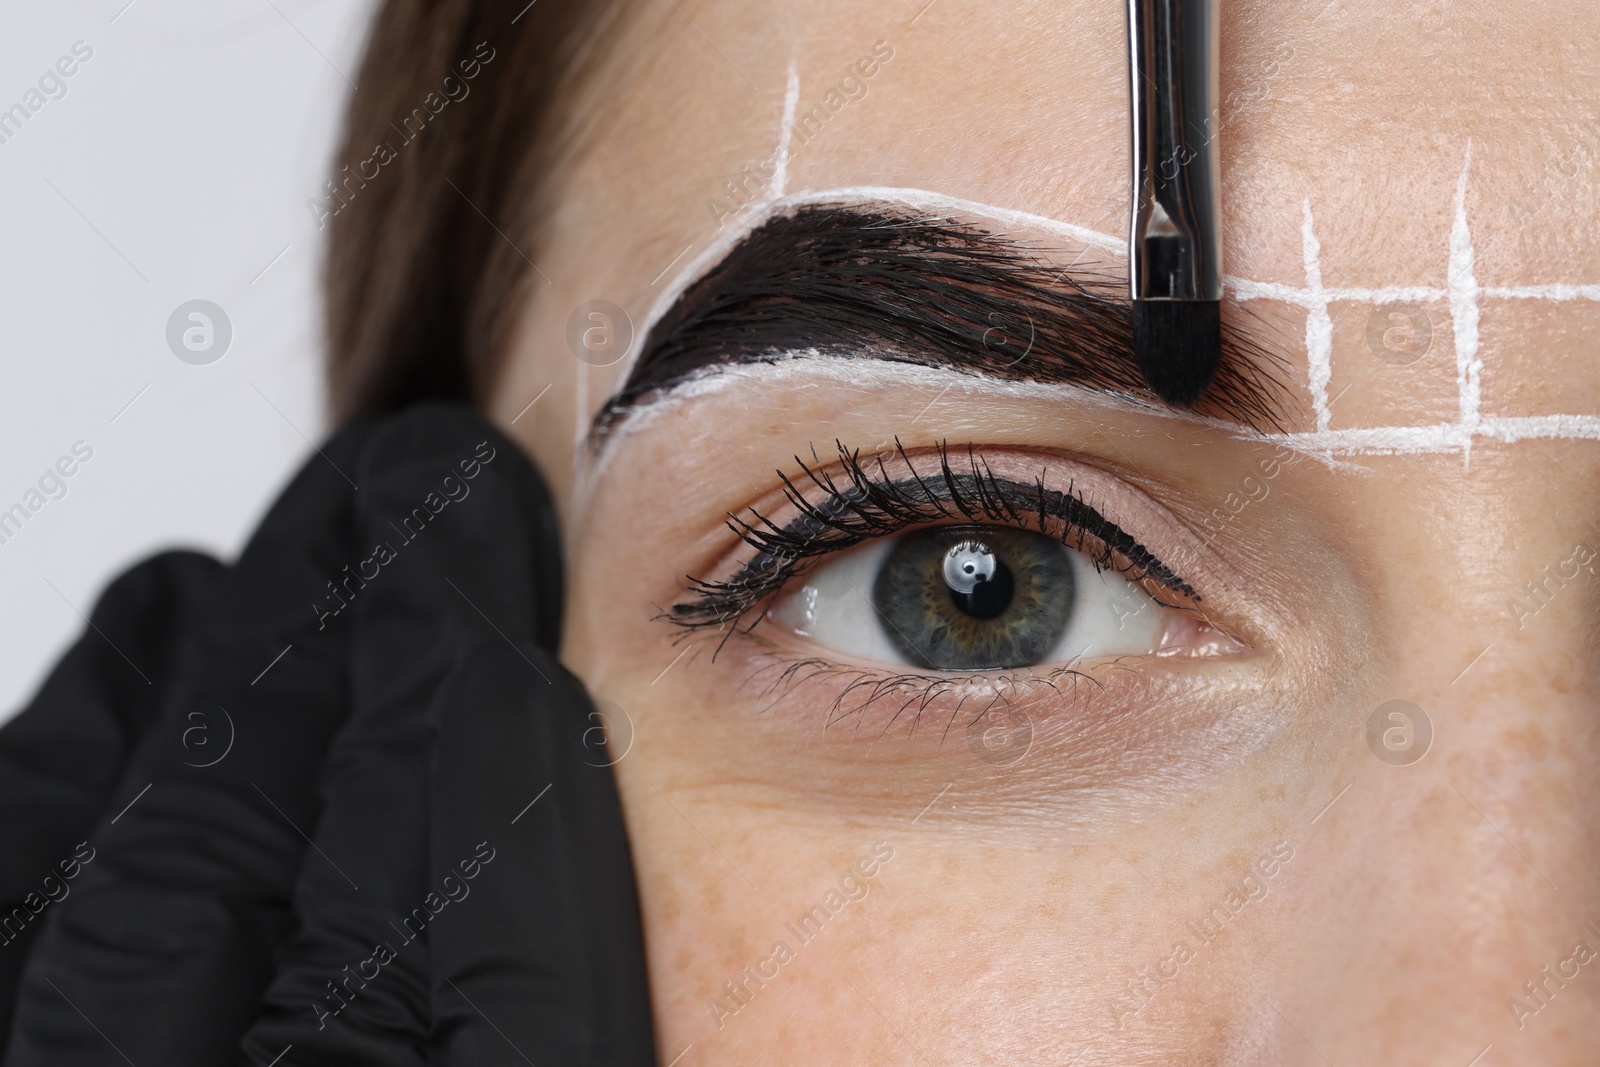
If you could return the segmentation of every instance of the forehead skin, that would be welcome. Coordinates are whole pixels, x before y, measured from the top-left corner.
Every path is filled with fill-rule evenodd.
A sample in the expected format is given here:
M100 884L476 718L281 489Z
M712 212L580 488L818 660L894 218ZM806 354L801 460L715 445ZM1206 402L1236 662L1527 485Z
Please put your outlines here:
M790 64L806 112L881 40L894 55L788 162L788 193L857 185L920 188L1123 236L1127 217L1126 57L1122 4L1069 2L655 0L631 4L602 38L600 72L573 96L574 146L553 178L530 296L492 411L536 455L566 513L572 585L564 659L593 691L632 710L639 741L617 769L639 868L663 1056L691 1063L1067 1063L1297 1063L1465 1063L1492 1041L1483 1062L1590 1063L1599 1038L1600 972L1588 965L1521 1028L1507 1006L1546 965L1560 969L1579 937L1600 950L1600 907L1594 619L1600 582L1583 576L1523 626L1506 609L1545 565L1559 570L1600 505L1600 446L1589 440L1475 440L1471 449L1296 464L1271 485L1275 507L1247 510L1256 556L1232 561L1272 594L1293 600L1303 572L1370 629L1310 648L1326 676L1358 679L1361 705L1343 705L1306 679L1296 716L1353 724L1349 745L1279 742L1283 773L1216 787L1179 815L1117 821L1067 842L984 840L981 818L908 828L885 875L726 1032L710 1026L705 1004L875 840L836 830L801 798L782 813L753 804L746 778L779 773L711 708L694 658L666 673L675 650L630 583L680 577L723 511L749 495L684 457L708 438L732 465L766 470L855 418L858 439L897 428L816 391L751 393L772 410L757 419L731 402L690 409L696 426L622 438L613 486L579 484L575 446L625 369L581 364L567 348L568 316L586 300L609 299L640 324L681 269L722 235L709 203L776 148ZM1325 288L1455 287L1457 299L1420 302L1432 345L1415 363L1383 362L1368 344L1373 304L1338 300L1328 308L1330 429L1451 424L1463 415L1457 340L1475 341L1482 417L1600 414L1599 300L1522 300L1477 289L1599 283L1600 11L1587 1L1544 5L1230 0L1223 12L1221 144L1226 275L1304 288L1311 266ZM1296 849L1283 877L1170 985L1138 971L1168 958L1170 936L1259 863L1281 835ZM1412 768L1380 765L1360 738L1370 707L1397 696L1426 706L1436 729L1433 753ZM1296 431L1316 430L1304 308L1259 300L1246 306L1282 343ZM989 411L980 442L1048 437L1048 415L1019 403L1016 427ZM1128 1031L1105 1032L1106 1004L1153 980L1161 994ZM1152 470L1206 462L1126 441L1128 465ZM1319 601L1306 609L1307 634L1338 631L1340 611ZM1295 554L1314 529L1337 558Z
M552 404L530 439L566 453L572 419L591 415L617 383L618 367L585 370L577 403L564 338L567 313L588 299L607 298L641 321L678 270L719 235L711 201L732 205L724 183L775 152L789 64L799 74L799 111L819 105L849 67L886 41L895 57L788 162L788 192L860 185L913 187L1068 221L1121 237L1126 231L1127 142L1125 32L1120 4L967 4L939 0L914 20L920 5L852 3L634 5L597 43L609 55L574 104L579 146L559 171L537 262L543 270L506 374L498 410L508 418L553 378ZM1325 287L1446 286L1454 193L1471 143L1467 198L1479 285L1589 282L1600 213L1592 190L1600 160L1600 103L1593 90L1594 35L1570 31L1599 20L1591 5L1402 5L1336 1L1324 6L1232 2L1224 9L1221 96L1232 103L1221 123L1226 274L1251 280L1306 284L1302 225L1310 204ZM1557 367L1552 355L1597 320L1593 302L1559 306L1484 300L1481 307L1484 410L1505 415L1594 411L1600 367ZM1329 394L1353 383L1334 426L1408 425L1454 417L1456 398L1447 306L1431 304L1438 339L1428 361L1380 377L1362 342L1371 306L1335 305L1330 312L1338 352ZM1290 312L1283 330L1296 375L1304 378L1302 315Z

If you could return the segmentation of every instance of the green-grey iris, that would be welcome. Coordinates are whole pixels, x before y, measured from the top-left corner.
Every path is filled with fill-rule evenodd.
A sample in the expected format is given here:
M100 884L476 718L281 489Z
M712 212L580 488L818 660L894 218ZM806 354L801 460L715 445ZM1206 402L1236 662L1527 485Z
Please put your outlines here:
M1071 552L1061 542L1032 531L1005 527L943 526L904 535L895 542L875 579L871 596L887 638L912 662L926 668L945 670L983 670L1026 666L1043 662L1056 648L1068 628L1074 608L1076 589Z

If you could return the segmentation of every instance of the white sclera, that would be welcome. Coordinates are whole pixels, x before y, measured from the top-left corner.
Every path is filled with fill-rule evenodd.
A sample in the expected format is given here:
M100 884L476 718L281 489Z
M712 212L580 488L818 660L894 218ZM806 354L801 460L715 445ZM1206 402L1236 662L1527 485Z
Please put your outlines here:
M897 539L885 538L854 548L816 567L799 587L783 594L770 610L769 620L818 644L853 657L896 665L908 665L885 631L888 624L873 604L872 591L882 565ZM1113 571L1097 571L1084 554L1062 546L1075 580L1076 598L1072 616L1061 639L1040 665L1051 665L1086 659L1157 653L1166 627L1166 611L1136 585Z

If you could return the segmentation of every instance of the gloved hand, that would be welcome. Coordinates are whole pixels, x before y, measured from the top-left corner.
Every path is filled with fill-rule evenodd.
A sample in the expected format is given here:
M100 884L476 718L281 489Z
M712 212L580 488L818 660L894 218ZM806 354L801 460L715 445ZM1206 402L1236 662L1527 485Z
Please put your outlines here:
M560 542L546 491L516 446L472 413L439 404L340 432L295 477L234 566L223 571L187 553L152 560L115 583L91 619L94 628L64 659L32 705L0 734L0 904L21 916L15 939L0 915L0 982L17 981L4 1067L44 1064L612 1064L642 1067L655 1061L637 901L620 809L592 703L554 657L561 610Z

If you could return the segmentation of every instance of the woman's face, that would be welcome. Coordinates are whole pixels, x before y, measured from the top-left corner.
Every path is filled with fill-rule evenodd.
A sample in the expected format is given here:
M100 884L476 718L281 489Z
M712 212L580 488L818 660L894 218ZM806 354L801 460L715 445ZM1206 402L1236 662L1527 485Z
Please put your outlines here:
M570 535L565 659L605 708L640 884L663 1062L710 1064L1591 1064L1600 1041L1600 797L1595 622L1600 605L1600 372L1596 363L1600 36L1593 7L1233 3L1223 11L1221 144L1229 321L1267 351L1232 354L1234 388L1197 416L1104 391L1131 363L1062 369L1077 325L1040 304L935 337L931 325L985 313L938 297L954 247L982 245L995 284L1058 285L1122 269L1128 171L1125 30L1121 4L684 0L634 9L599 41L600 71L574 98L584 131L555 188L531 298L496 406L555 481ZM795 358L715 367L623 410L602 439L589 425L629 373L586 302L613 301L642 334L658 304L731 250L744 264L716 284L779 286L761 322L702 288L690 351L748 355L756 333ZM891 270L880 253L887 211L925 241ZM1280 434L1239 427L1262 377ZM889 351L869 320L876 309L919 339ZM783 195L825 205L800 215L769 209ZM578 360L568 337L590 327L594 355ZM728 528L730 512L752 525L753 548Z

